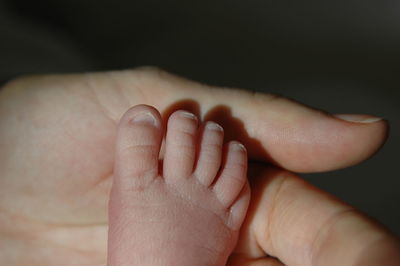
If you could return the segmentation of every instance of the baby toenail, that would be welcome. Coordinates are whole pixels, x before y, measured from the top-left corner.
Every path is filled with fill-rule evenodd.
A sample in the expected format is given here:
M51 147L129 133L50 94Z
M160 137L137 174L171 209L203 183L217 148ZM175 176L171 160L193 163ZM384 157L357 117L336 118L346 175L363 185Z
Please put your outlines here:
M236 142L232 143L232 145L233 149L237 150L244 151L246 150L245 146L241 143L237 142Z
M197 120L197 116L192 113L185 111L180 111L180 115L183 117L195 120Z
M139 123L150 124L155 126L159 125L158 124L157 120L152 113L148 112L142 112L137 114L136 114L132 120L130 120L134 123Z
M218 124L214 122L210 122L212 121L208 122L207 121L206 127L207 129L217 131L223 131L223 128Z

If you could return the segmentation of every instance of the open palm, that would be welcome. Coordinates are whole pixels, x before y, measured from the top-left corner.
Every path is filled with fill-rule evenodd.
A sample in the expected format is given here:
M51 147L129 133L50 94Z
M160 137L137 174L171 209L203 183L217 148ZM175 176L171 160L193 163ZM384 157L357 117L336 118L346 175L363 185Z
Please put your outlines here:
M0 112L1 116L0 151L1 160L0 166L2 170L0 182L1 237L6 238L7 246L2 247L2 261L9 261L6 265L105 265L106 259L107 205L113 167L113 143L117 119L112 119L99 101L95 90L88 86L72 86L54 83L50 80L40 84L44 87L28 86L20 89L16 87L3 92ZM130 108L127 101L121 101L121 110ZM117 89L111 97L123 97Z
M286 139L282 141L276 134L281 127L273 121L278 121L279 109L273 106L288 106L293 109L293 115L287 113L287 121L294 120L295 116L303 115L302 123L319 123L333 130L341 130L348 125L333 118L325 118L325 114L288 101L268 96L256 96L239 92L229 98L225 90L216 90L171 76L162 78L159 71L138 70L134 71L76 75L35 77L20 79L6 86L0 94L0 260L7 265L83 265L106 265L107 225L107 203L112 182L114 142L117 124L122 114L132 106L141 103L153 105L165 113L181 107L197 109L193 111L217 120L229 128L241 127L236 131L240 139L250 146L250 154L254 157L271 161L290 170L307 171L328 170L356 163L370 156L383 142L385 131L381 125L365 127L355 126L348 130L348 139L355 139L354 145L346 151L336 148L334 153L325 151L332 144L322 141L306 144L320 148L304 150L302 141ZM246 115L252 115L264 108L263 101L269 101L277 113L264 116L277 129L266 132L256 122L258 118L254 117L241 124L237 121L246 120ZM221 112L213 114L208 111L225 101L226 105L238 106L238 111L232 110L228 120ZM311 159L306 166L302 160L295 160L298 152L304 158L320 157L320 161ZM256 101L252 112L249 103L243 102L245 97ZM350 159L337 161L337 157L342 153ZM269 134L275 137L270 141L261 140ZM368 138L368 146L356 144ZM319 133L304 129L310 131L310 140ZM286 137L292 133L286 130Z

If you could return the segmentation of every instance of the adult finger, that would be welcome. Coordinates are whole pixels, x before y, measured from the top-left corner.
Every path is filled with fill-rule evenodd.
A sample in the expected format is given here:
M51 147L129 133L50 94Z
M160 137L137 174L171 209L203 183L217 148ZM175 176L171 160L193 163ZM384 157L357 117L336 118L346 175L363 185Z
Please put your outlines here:
M187 80L154 68L141 68L136 70L116 73L114 79L118 79L123 86L136 83L131 89L125 89L126 95L138 88L146 95L147 103L155 106L163 113L169 113L176 109L187 108L197 109L199 115L208 120L214 120L225 128L226 138L239 140L245 144L252 159L272 162L276 165L294 172L311 172L326 171L350 166L358 163L370 157L382 146L386 139L388 131L388 123L382 119L366 115L346 115L334 116L322 111L311 108L291 100L271 94L257 93L229 88L212 87Z
M378 118L364 115L333 116L325 112L308 107L288 99L271 94L257 93L229 88L212 87L185 79L154 68L141 68L132 70L72 75L60 75L23 78L8 84L6 94L13 90L34 88L45 92L57 87L65 89L67 93L72 93L85 97L92 95L90 99L116 123L129 107L139 104L153 105L162 113L164 118L177 109L188 109L206 120L213 120L224 126L227 140L238 140L245 144L253 160L267 161L294 172L311 172L326 171L354 165L370 157L382 146L386 138L388 130L387 122Z
M286 265L361 265L373 266L384 265L400 265L400 244L397 238L376 222L360 213L353 208L330 195L309 184L293 174L272 167L268 168L253 165L250 176L252 187L252 201L247 219L242 232L242 238L237 252L245 253L251 258L261 258L267 255L277 258Z

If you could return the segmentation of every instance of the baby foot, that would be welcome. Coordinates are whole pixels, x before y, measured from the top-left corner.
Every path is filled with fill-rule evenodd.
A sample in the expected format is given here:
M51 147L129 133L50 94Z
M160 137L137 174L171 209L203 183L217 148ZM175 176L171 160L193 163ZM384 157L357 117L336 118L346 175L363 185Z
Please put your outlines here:
M196 116L185 111L177 111L170 116L166 135L165 152L162 169L159 163L159 155L163 134L161 118L158 111L149 106L139 105L128 110L120 121L116 143L116 153L113 185L109 205L109 227L108 265L172 265L176 266L215 265L224 265L235 246L239 230L246 213L250 196L250 192L246 177L247 159L245 147L236 141L223 145L223 129L215 122L207 122L199 128Z

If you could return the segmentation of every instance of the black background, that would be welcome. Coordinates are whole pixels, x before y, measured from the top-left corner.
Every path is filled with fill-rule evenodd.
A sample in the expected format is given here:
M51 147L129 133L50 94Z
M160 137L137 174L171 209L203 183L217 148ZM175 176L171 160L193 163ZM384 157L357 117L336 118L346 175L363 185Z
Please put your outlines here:
M342 1L254 0L244 1L232 0L174 1L148 0L144 1L124 0L105 1L91 0L41 0L33 1L11 0L0 0L0 80L4 81L17 75L29 73L74 72L119 69L145 65L154 65L183 76L214 85L231 86L276 93L293 98L309 105L335 113L367 113L383 117L391 122L391 134L385 147L374 157L361 165L329 173L302 175L308 180L355 206L381 221L397 234L400 234L400 180L398 160L400 151L399 135L400 95L399 89L400 35L400 0L363 1L350 0Z

